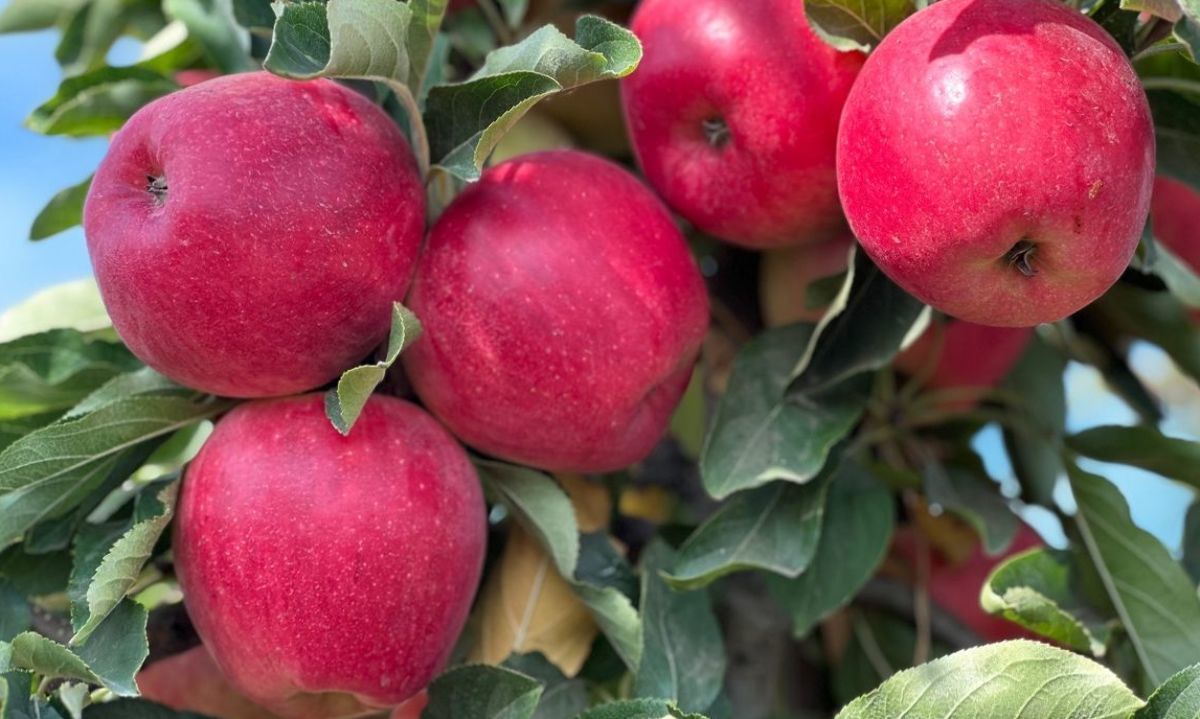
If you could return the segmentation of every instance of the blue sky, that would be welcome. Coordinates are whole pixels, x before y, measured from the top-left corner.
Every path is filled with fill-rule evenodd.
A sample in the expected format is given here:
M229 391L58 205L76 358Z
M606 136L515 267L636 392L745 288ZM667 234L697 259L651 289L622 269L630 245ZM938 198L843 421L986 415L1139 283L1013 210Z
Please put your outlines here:
M102 159L107 143L101 139L79 140L41 136L23 129L22 122L29 112L53 94L60 76L52 54L58 37L52 31L43 33L0 36L0 67L10 68L3 81L4 102L0 102L0 249L0 311L41 288L64 281L86 277L91 273L82 233L78 228L37 243L27 241L29 225L52 194L85 178ZM1148 473L1125 467L1089 466L1118 484L1130 501L1135 521L1177 550L1181 539L1183 514L1193 498L1193 491ZM1162 353L1146 346L1135 351L1135 367L1151 384L1171 387L1165 394L1173 401L1164 429L1172 435L1195 437L1200 425L1200 394L1192 383L1180 382ZM1074 367L1068 373L1070 424L1072 431L1100 424L1133 424L1132 412L1105 390L1097 374L1088 368ZM1005 461L998 431L987 430L977 442L995 477L1012 478L1011 469ZM128 60L137 52L134 44L119 44L110 57Z

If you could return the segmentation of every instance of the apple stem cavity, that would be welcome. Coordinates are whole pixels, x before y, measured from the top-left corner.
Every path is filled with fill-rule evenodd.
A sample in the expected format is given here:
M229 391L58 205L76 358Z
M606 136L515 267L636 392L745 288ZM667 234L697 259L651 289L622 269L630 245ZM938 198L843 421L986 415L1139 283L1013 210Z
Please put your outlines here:
M158 176L146 175L147 185L146 189L154 198L157 205L161 206L165 204L168 188L167 182L165 176Z
M1037 270L1033 265L1032 261L1037 249L1037 245L1031 241L1025 240L1021 240L1008 251L1005 256L1005 260L1009 265L1014 267L1027 277L1032 277L1038 274Z
M702 125L703 131L708 142L713 148L722 149L729 144L731 137L731 132L727 123L720 117L714 117L703 120Z

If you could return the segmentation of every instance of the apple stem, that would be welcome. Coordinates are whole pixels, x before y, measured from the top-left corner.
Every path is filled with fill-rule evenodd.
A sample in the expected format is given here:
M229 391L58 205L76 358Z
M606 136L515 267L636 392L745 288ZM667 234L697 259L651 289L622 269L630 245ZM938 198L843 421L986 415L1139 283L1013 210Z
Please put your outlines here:
M165 176L157 176L146 175L147 185L147 190L154 198L157 204L161 206L165 203L168 187Z
M702 123L702 128L709 144L715 148L720 149L726 146L729 142L731 138L731 132L727 123L721 117L706 118Z
M1005 259L1008 264L1015 267L1026 277L1032 277L1037 275L1037 269L1033 266L1032 262L1037 246L1036 244L1027 240L1022 240L1012 247L1005 256Z

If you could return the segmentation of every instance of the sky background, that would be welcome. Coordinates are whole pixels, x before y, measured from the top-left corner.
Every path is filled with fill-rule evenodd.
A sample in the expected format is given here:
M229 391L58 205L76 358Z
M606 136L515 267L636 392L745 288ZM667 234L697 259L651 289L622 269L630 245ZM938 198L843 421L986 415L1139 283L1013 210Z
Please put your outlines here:
M78 140L41 136L24 129L22 123L27 114L53 94L60 76L53 54L58 35L52 31L28 34L0 36L0 67L9 68L0 84L0 229L0 312L41 288L91 275L82 231L77 228L34 244L27 240L30 223L51 196L62 188L75 184L93 171L105 153L106 143L103 139ZM1176 553L1181 541L1184 512L1193 500L1192 490L1143 471L1091 462L1085 466L1115 482L1129 499L1135 523L1160 537ZM1181 379L1163 354L1155 348L1143 345L1135 350L1133 364L1144 379L1171 401L1163 430L1172 435L1195 438L1200 430L1200 393L1190 381ZM1072 366L1067 375L1070 430L1105 424L1134 424L1135 416L1123 403L1105 390L1098 373L1086 367ZM993 475L1013 486L1012 471L1004 456L999 430L987 429L976 441ZM114 65L132 61L138 53L137 44L124 39L109 55ZM1062 534L1036 514L1027 516L1052 542Z

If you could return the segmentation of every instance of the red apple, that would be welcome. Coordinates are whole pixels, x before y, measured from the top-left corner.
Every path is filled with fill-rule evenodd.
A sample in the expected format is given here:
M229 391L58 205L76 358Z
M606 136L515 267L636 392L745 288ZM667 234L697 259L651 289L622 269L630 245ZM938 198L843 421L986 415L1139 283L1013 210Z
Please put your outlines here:
M860 52L838 52L818 38L807 25L801 0L642 0L630 25L645 47L639 70L620 82L627 123L639 163L649 181L674 209L706 233L749 247L763 248L806 242L825 237L845 226L839 207L834 166L836 134L842 106L864 58Z
M151 664L137 674L137 683L142 697L180 711L197 712L216 719L273 719L277 716L255 704L232 688L204 647L200 646Z
M423 402L465 442L488 454L553 471L598 472L619 469L643 458L660 438L686 386L708 322L705 286L683 238L659 200L628 172L601 158L570 150L524 155L492 168L454 200L433 228L407 303L424 323L425 334L402 356L413 385Z
M983 393L997 385L1008 373L1021 357L1035 333L1032 328L991 327L963 321L950 320L946 322L935 322L909 347L897 356L894 362L895 368L904 374L921 377L926 388L937 390L964 390L962 398L943 403L947 408L970 409Z
M294 82L260 72L219 77L156 100L136 113L115 137L92 182L83 223L98 284L117 331L133 352L154 369L189 387L227 396L254 397L296 393L324 384L369 353L388 333L392 301L403 298L415 263L424 223L423 187L411 152L398 127L375 104L330 81Z
M1195 271L1200 272L1200 193L1180 181L1160 176L1155 180L1151 207L1152 228L1157 239Z
M209 69L185 69L175 73L175 81L182 87L190 87L221 76L219 72Z
M1013 555L1043 545L1040 536L1027 525L1021 524L1013 541L999 557L989 557L984 551L981 543L976 543L965 560L956 562L931 548L930 569L927 587L930 599L934 605L947 613L987 642L1029 637L1029 633L1017 624L988 613L981 607L979 597L984 584L994 568ZM892 554L915 573L917 545L912 529L898 530L893 539Z
M397 705L421 691L444 665L467 616L483 564L486 524L481 488L466 454L444 428L416 406L392 397L373 396L349 436L342 437L326 420L322 395L312 395L242 404L221 420L185 476L174 537L176 566L191 618L214 659L235 689L285 718L320 719Z
M1149 206L1155 156L1151 116L1140 82L1120 48L1100 26L1077 11L1054 0L943 0L912 16L886 36L868 60L845 106L838 141L838 179L842 202L856 237L884 272L913 295L951 316L986 325L1025 326L1059 320L1095 300L1120 277L1137 247Z
M846 271L850 247L855 240L848 234L841 234L828 239L806 245L773 249L763 253L760 265L760 306L765 326L775 327L801 321L816 322L820 320L827 308L808 306L808 288L813 282Z

